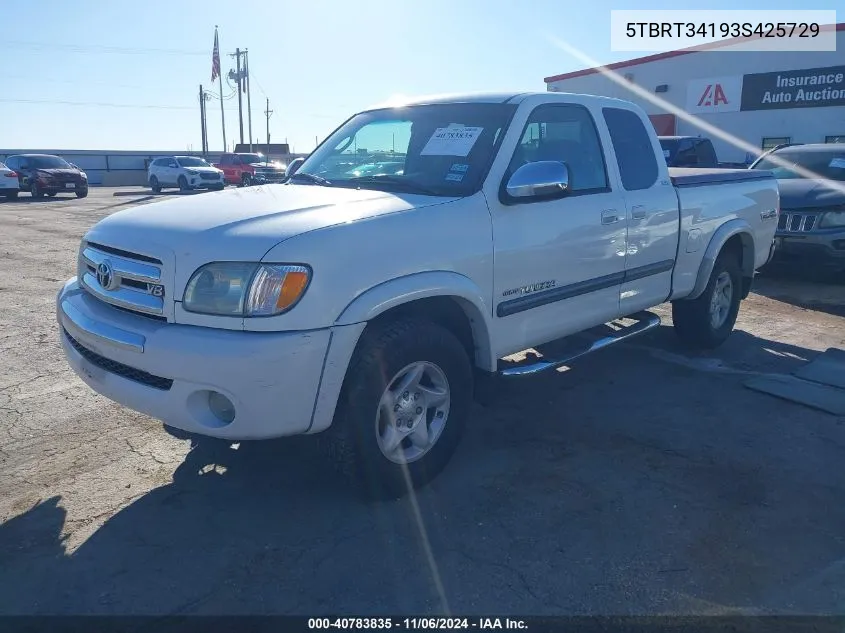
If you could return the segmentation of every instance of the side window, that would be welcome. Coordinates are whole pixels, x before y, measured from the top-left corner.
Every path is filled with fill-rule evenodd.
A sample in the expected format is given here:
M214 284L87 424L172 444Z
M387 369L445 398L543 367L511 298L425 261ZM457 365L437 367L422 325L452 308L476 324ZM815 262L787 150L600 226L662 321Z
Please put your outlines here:
M697 163L699 166L710 167L716 166L717 160L712 144L709 140L704 139L697 142L695 149L698 160Z
M603 108L603 114L607 125L618 164L623 187L628 191L647 189L654 185L659 175L657 158L648 132L640 117L633 111L617 108Z
M6 160L6 164L8 168L12 170L16 170L19 169L19 163L18 159L14 157L11 157Z
M180 166L179 165L176 159L168 159L167 166L171 168L177 168Z
M237 155L236 155L232 157L232 162L234 165L238 165L242 164L241 157Z
M221 158L219 165L229 165L233 164L232 157L232 155L223 155Z
M519 167L527 163L542 161L559 161L566 164L569 171L570 192L600 191L607 188L608 184L603 152L594 122L588 110L582 106L571 104L538 106L532 113L526 125L520 142L515 151L507 173L511 174Z

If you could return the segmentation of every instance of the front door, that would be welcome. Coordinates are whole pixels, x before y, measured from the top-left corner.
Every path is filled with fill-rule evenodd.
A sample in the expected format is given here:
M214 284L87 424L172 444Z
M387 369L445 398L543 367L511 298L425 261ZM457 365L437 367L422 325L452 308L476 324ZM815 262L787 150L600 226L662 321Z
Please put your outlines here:
M494 318L499 357L568 335L619 316L619 293L624 274L626 243L625 201L609 176L601 141L591 111L585 105L567 104L540 104L529 116L504 177L504 183L520 165L536 161L562 161L569 168L570 190L565 197L554 200L530 201L507 197L503 187L497 197L487 196L492 215L494 250Z

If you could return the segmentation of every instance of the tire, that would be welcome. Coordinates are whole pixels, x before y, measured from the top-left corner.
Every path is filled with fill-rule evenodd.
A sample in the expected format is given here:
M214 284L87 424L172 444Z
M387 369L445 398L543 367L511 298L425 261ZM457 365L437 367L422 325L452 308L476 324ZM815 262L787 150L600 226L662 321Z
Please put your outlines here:
M427 483L443 470L458 445L471 410L473 386L473 371L465 350L458 339L449 331L428 321L411 318L368 326L350 363L333 425L320 436L337 468L354 483L365 497L372 499L396 499ZM407 389L401 389L403 380L411 381ZM394 405L379 406L383 398ZM414 387L414 375L420 383Z
M736 321L741 300L742 288L742 274L737 256L731 252L722 252L717 259L707 285L702 295L693 300L680 300L672 303L672 315L675 332L684 343L691 347L707 350L717 348L730 336Z
M78 190L74 193L78 199L84 198L88 196L89 190L87 189L83 189L85 190Z
M186 178L184 175L180 175L177 181L180 191L184 192L191 191L191 187L190 187Z
M31 197L35 199L41 199L44 195L42 190L38 185L37 181L33 180L30 185L30 189Z
M154 193L161 193L162 189L160 182L156 176L151 176L149 181L151 189Z
M16 190L12 191L9 191L4 194L6 199L8 200L12 200L17 199L19 192Z
M213 188L214 191L222 191L225 187L225 185L221 184L222 185L218 185Z
M241 186L244 187L248 187L252 185L253 184L253 180L252 175L248 173L243 173L241 179Z

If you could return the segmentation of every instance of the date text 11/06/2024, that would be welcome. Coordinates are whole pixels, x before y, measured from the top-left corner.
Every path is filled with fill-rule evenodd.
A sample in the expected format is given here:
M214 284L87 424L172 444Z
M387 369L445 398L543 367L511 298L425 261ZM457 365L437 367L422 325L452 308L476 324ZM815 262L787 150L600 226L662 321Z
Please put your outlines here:
M526 630L528 627L524 620L508 618L457 618L417 617L413 618L308 618L308 630L329 630L333 629L346 630L453 630Z

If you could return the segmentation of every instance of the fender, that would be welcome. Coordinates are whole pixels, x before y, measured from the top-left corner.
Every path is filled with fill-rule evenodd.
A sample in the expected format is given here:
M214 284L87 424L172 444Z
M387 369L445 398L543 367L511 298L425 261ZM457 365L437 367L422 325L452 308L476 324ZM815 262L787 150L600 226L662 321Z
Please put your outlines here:
M742 273L745 278L752 278L754 273L755 251L752 228L745 219L735 218L724 223L715 231L706 248L697 275L696 282L692 291L685 299L696 299L704 292L718 256L727 241L735 235L739 235L742 241L743 250L742 267ZM743 285L750 289L750 284ZM748 293L743 291L745 297Z
M481 289L469 277L450 271L427 271L392 279L373 287L359 295L345 308L335 322L334 326L344 326L369 321L387 310L412 301L434 297L454 297L470 321L476 352L475 365L487 371L495 371L497 363L492 353L492 346L490 340L490 321L492 313L483 296Z

